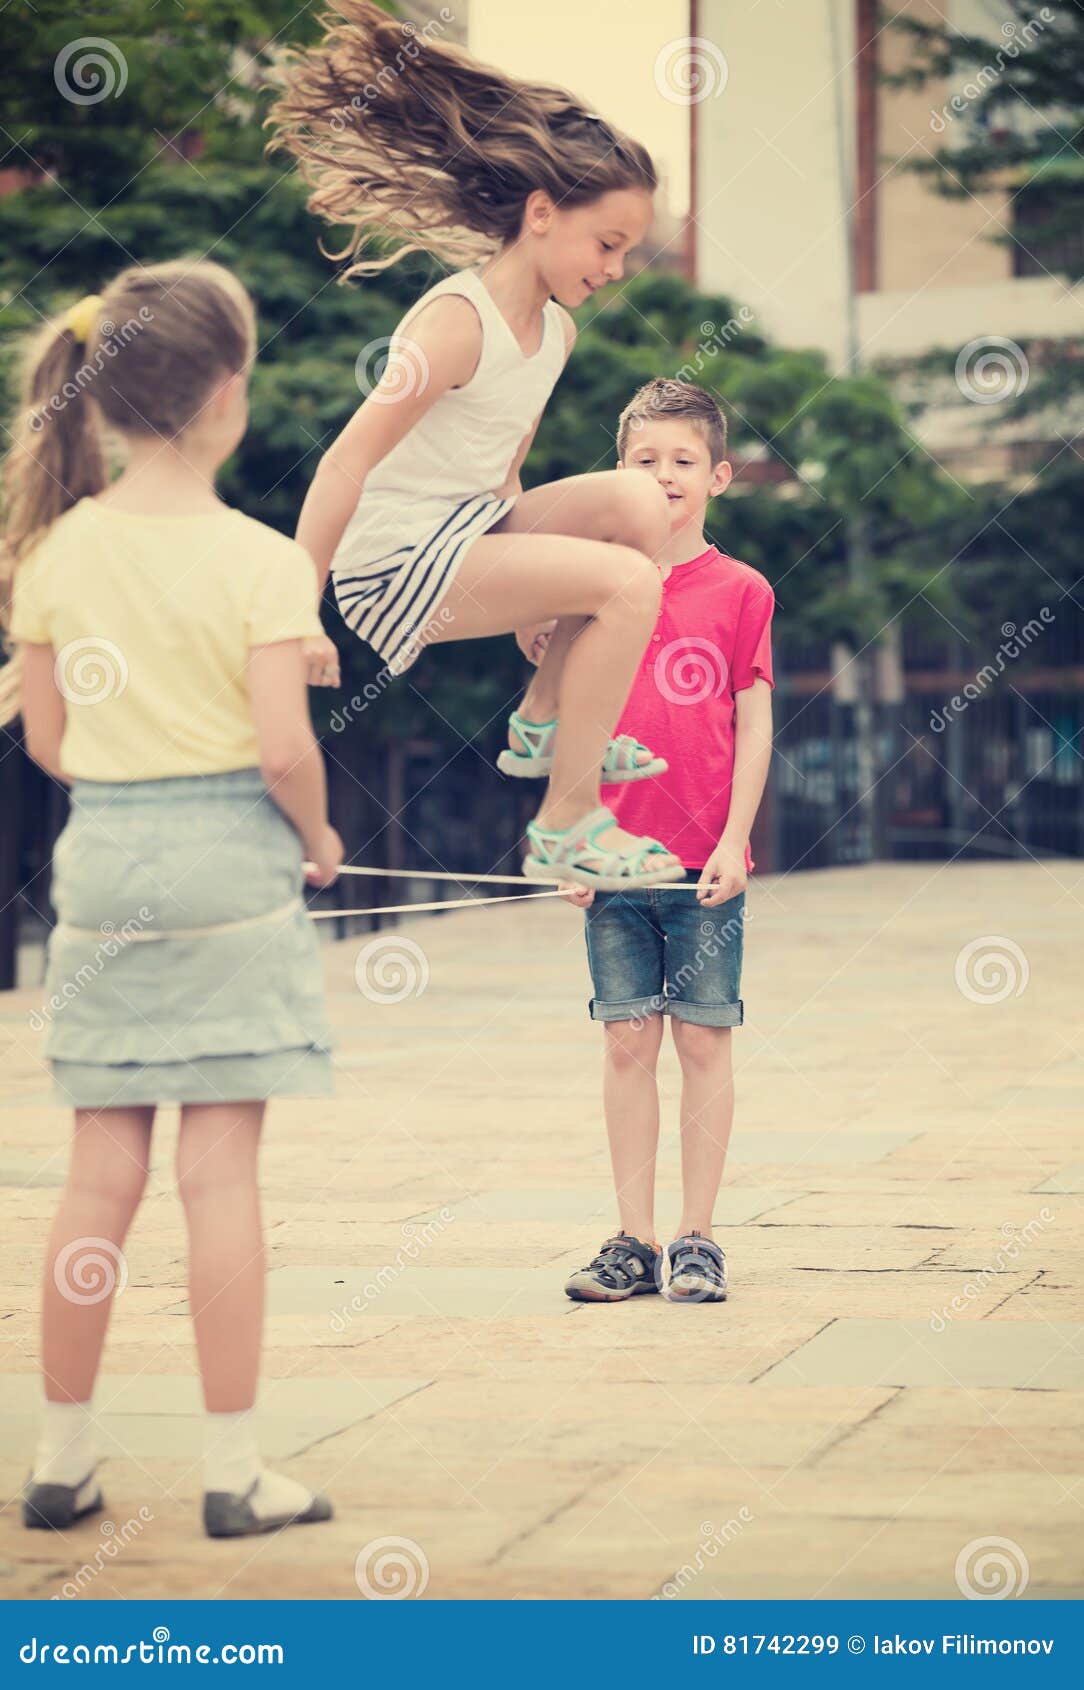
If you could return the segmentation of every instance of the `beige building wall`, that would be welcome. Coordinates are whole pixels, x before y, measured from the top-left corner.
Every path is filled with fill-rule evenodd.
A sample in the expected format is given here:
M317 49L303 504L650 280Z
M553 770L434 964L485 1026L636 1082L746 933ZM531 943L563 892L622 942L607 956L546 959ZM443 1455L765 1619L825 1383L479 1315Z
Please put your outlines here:
M745 8L735 0L699 0L698 33L725 54L729 73L723 94L694 108L699 160L696 202L698 282L748 303L771 336L789 345L819 347L837 369L846 361L847 295L846 230L836 129L837 98L843 109L845 170L854 173L857 141L854 0L786 0L786 51L774 51L773 36L782 25L764 5ZM1084 293L1051 276L1013 278L1010 252L988 238L1011 228L1010 188L952 201L936 193L929 181L903 169L904 160L924 158L966 134L967 116L942 116L967 79L956 85L932 83L919 90L877 87L876 290L857 295L856 320L862 358L919 355L934 348L960 349L976 337L1055 338L1084 333ZM989 0L907 0L904 10L923 21L946 14L959 30L991 37L991 66L1001 39L998 6ZM888 27L878 40L883 69L899 69L910 49L907 39Z
M698 282L704 290L725 292L752 308L763 331L790 344L821 347L837 365L846 355L847 235L838 164L837 98L842 101L845 137L854 134L854 77L836 77L837 63L850 61L854 51L853 8L846 0L834 0L838 48L834 53L825 0L788 0L785 9L742 5L736 0L699 0L697 26L700 38L726 58L726 86L692 108L696 132L696 245Z
M974 198L948 199L935 192L929 180L903 168L905 163L922 161L963 133L967 117L948 114L947 125L940 134L935 128L956 88L940 80L918 89L895 89L881 86L878 94L878 287L889 293L928 287L957 288L1011 280L1011 254L985 237L1009 225L1008 192L989 192ZM983 7L979 18L971 17L976 5L929 0L908 0L903 12L921 22L936 23L948 15L957 28L990 30L992 6ZM886 74L902 70L914 49L909 39L887 28L879 38L880 67Z
M670 96L660 67L683 55L688 23L687 0L511 0L470 0L468 40L471 53L515 76L564 86L595 110L641 142L651 152L660 175L656 245L670 244L666 257L673 263L682 262L684 225L688 204L688 108Z

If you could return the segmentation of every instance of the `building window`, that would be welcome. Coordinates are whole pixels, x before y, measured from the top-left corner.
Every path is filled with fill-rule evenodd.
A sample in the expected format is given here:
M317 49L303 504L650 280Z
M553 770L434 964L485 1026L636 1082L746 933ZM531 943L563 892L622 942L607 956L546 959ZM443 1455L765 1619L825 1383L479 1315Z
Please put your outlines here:
M1084 274L1084 181L1032 182L1017 193L1012 202L1013 276L1024 277L1063 273L1078 277Z

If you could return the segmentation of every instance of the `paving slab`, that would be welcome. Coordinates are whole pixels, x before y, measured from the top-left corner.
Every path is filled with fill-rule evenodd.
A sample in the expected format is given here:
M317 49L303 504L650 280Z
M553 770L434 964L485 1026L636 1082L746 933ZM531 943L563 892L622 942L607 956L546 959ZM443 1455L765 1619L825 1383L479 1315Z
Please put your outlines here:
M835 1320L764 1376L772 1385L925 1385L954 1384L961 1388L1006 1386L1018 1389L1078 1391L1084 1389L1084 1325L1051 1323L998 1325L987 1322L956 1320L938 1332L928 1322Z
M155 1463L165 1457L199 1463L205 1437L199 1384L190 1374L101 1376L97 1390L105 1459ZM267 1456L277 1460L299 1455L314 1444L380 1412L384 1408L426 1388L429 1380L361 1376L350 1379L271 1378L260 1391L260 1423ZM0 1436L6 1444L30 1445L42 1392L36 1374L0 1374Z
M350 1264L328 1269L300 1267L273 1269L267 1276L267 1304L269 1315L313 1313L344 1319L363 1318L366 1308L378 1302L381 1315L441 1315L458 1319L488 1321L498 1318L548 1314L566 1316L573 1310L552 1275L541 1270L509 1268L500 1273L480 1268L434 1270L418 1265L396 1277L389 1277L387 1263L375 1260L367 1269Z
M1084 1193L1084 1163L1076 1163L1065 1167L1036 1187L1036 1191L1063 1194Z
M510 1189L480 1193L452 1202L457 1220L514 1225L539 1221L610 1224L613 1220L614 1198L611 1190L601 1190L597 1186L582 1190ZM740 1225L792 1201L795 1194L734 1185L720 1191L714 1215L717 1226ZM439 1210L433 1210L416 1218L419 1225L439 1219Z

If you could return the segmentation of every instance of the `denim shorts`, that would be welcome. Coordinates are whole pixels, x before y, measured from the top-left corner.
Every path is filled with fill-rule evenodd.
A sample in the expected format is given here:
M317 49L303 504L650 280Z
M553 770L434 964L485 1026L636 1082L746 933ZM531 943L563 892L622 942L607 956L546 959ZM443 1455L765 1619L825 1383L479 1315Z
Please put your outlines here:
M700 873L690 870L681 890L666 886L619 893L598 893L586 913L586 942L594 992L588 1008L593 1019L602 1021L633 1020L664 1013L695 1024L722 1027L740 1026L744 1020L740 992L745 904L744 892L713 908L704 908L694 896Z

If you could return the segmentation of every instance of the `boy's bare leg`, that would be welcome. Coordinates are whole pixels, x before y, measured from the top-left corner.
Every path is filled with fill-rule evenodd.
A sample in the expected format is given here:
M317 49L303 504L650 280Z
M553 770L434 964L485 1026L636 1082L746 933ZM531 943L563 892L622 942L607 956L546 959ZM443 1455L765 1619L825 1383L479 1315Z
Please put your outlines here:
M663 1016L653 1015L644 1020L605 1022L604 1107L621 1230L646 1244L655 1243L654 1200L656 1156L659 1130L659 1102L655 1069L662 1040Z
M682 1072L681 1121L683 1208L677 1236L685 1236L694 1231L711 1238L713 1212L724 1169L733 1118L734 1100L730 1028L701 1026L673 1017L671 1026Z

